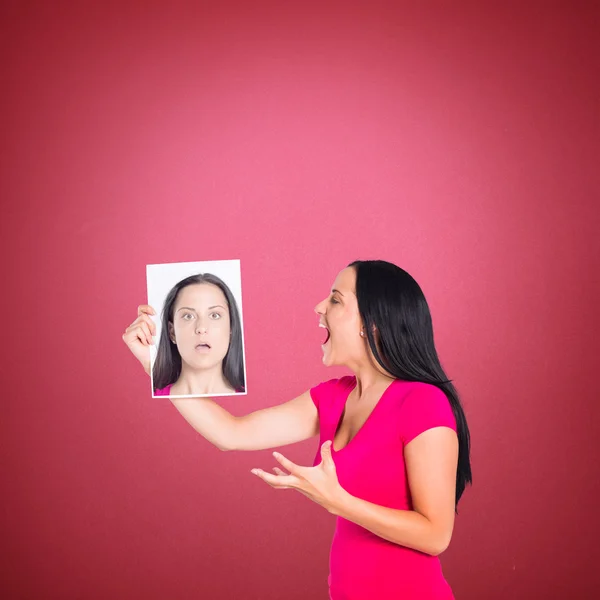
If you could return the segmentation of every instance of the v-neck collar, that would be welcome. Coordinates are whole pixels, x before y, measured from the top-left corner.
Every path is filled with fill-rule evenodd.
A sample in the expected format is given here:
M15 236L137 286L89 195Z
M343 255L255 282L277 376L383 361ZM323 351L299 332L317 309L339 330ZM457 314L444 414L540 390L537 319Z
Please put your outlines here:
M331 450L333 454L338 454L342 452L350 446L368 424L379 407L390 389L399 379L393 379L383 392L380 398L372 410L363 424L345 446L339 450L335 450L334 446L335 438L344 416L345 407L350 394L355 388L357 384L357 380L356 376L353 376L354 382L349 387L344 400L339 417L336 423L334 431L332 435L332 441Z

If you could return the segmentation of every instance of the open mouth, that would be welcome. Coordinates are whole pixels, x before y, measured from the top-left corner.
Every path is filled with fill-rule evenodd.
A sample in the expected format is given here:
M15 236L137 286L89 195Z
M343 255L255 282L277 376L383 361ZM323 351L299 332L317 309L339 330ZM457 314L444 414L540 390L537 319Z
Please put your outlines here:
M323 343L324 346L329 340L330 338L330 332L327 328L327 335L325 341Z
M206 349L210 349L210 345L209 345L205 343L201 343L201 344L196 345L196 349L204 348Z

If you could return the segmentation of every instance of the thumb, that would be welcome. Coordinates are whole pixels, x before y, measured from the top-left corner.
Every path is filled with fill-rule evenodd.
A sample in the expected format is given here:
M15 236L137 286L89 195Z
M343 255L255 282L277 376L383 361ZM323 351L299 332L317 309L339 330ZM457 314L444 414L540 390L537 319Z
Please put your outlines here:
M321 449L321 454L323 462L326 465L336 467L332 457L331 450L332 444L332 440L328 440L322 444Z

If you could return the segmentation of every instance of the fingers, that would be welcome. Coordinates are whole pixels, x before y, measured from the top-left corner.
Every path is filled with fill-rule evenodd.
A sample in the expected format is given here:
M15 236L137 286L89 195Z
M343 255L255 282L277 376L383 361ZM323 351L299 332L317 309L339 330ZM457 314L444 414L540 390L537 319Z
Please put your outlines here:
M126 330L122 337L123 341L129 346L131 346L132 342L141 342L143 346L148 346L147 338L147 334L138 326L129 326Z
M150 343L153 343L152 336L156 334L156 327L155 323L151 319L151 318L146 315L143 315L137 319L143 319L138 323L147 331L149 335L149 339Z
M153 344L153 340L148 326L146 323L142 322L136 327L136 331L140 340L146 345Z
M137 337L144 345L152 345L155 343L151 336L156 335L156 325L149 315L143 311L130 326L125 331L122 337L128 343L132 341ZM148 305L142 305L140 308Z
M294 487L294 484L298 482L298 479L292 475L274 475L265 472L260 469L253 469L251 472L257 476L262 479L270 485L275 488Z
M128 343L136 339L137 338L145 345L153 344L152 336L149 328L147 324L143 322L134 323L128 327L123 335L123 339Z
M145 304L143 305L139 305L138 308L138 316L142 315L143 314L147 314L156 315L156 313L152 307L149 305Z
M144 314L137 318L142 318L148 324L152 333L152 335L156 335L156 325L152 318L146 314Z
M279 453L277 452L273 452L273 455L278 462L292 474L296 474L303 468L291 461Z
M141 314L132 324L132 326L139 323L146 323L148 326L151 333L151 335L156 335L156 325L152 319L146 314Z
M273 467L273 471L279 476L286 476L289 475L277 467ZM281 486L281 489L288 489L291 487L289 486Z
M322 444L321 449L322 464L330 468L335 468L335 464L332 457L331 449L333 444L332 440L328 440Z

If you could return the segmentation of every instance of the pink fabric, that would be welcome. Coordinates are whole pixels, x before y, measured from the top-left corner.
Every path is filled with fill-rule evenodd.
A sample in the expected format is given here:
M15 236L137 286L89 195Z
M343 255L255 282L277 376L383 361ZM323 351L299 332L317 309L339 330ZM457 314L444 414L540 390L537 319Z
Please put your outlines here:
M169 384L163 388L159 389L157 389L154 393L155 396L169 396L170 394L170 390L173 384ZM236 390L235 393L241 393L245 391L243 387Z
M169 384L165 387L160 389L157 389L154 393L155 396L169 396L170 394L170 390L173 384Z
M455 417L446 395L436 386L419 382L408 382L396 379L387 388L367 420L348 445L336 452L332 446L332 455L340 484L352 495L376 504L398 509L413 510L406 474L403 447L425 430L438 426L447 426L456 431ZM455 597L443 574L439 558L389 541L342 517L338 517L330 553L329 591L331 600L451 600ZM356 384L356 376L346 376L320 383L309 391L318 411L320 423L320 440L313 466L321 462L320 446L327 440L333 440L348 396Z

